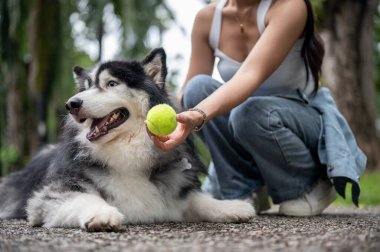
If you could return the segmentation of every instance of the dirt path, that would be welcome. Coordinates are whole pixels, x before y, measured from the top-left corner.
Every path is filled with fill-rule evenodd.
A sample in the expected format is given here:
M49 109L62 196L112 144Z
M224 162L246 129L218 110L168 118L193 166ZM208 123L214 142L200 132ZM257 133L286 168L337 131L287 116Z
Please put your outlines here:
M299 218L278 216L274 211L270 213L256 217L248 223L221 224L207 223L173 223L150 225L127 225L121 232L113 233L88 233L81 230L57 228L48 229L42 228L30 228L25 221L15 220L5 221L0 219L0 251L34 251L38 252L53 251L63 251L67 252L80 251L176 251L184 252L189 251L232 251L236 252L245 251L317 251L380 251L380 207L366 208L359 209L343 207L329 207L322 216L306 218Z

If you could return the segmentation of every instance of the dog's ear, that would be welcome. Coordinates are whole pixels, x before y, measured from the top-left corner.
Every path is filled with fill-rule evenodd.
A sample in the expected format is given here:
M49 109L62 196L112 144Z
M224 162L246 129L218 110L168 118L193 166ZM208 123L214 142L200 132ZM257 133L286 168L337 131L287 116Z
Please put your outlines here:
M77 85L78 92L81 92L87 89L91 86L91 79L85 69L79 66L74 66L73 69L73 74L75 81Z
M156 83L159 88L164 88L167 73L166 60L166 54L163 48L159 48L155 49L148 55L146 57L142 62L143 67L146 74Z

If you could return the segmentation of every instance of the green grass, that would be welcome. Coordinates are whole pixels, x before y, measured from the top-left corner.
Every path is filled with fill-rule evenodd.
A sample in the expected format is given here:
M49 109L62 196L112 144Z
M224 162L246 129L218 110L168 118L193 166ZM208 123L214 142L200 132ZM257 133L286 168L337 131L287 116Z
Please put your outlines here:
M361 192L359 200L359 206L367 206L380 205L380 171L371 171L364 173L360 180ZM349 183L346 189L346 199L343 199L340 195L334 203L334 204L341 205L353 205L351 198L351 186Z

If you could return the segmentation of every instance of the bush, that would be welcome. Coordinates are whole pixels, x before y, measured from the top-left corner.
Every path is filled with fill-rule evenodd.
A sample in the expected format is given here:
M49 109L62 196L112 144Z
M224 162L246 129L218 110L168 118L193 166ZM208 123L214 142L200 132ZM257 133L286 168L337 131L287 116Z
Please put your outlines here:
M1 167L0 172L0 176L4 176L11 172L13 167L16 165L20 157L18 151L13 147L8 147L0 149L0 163Z

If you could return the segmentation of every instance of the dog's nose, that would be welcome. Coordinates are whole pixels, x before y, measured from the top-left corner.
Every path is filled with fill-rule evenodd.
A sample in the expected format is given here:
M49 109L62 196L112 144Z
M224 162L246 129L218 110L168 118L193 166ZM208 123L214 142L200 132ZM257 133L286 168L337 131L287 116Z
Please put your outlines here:
M70 113L75 115L78 114L79 111L84 101L78 98L74 97L74 98L69 99L65 106L66 108Z

